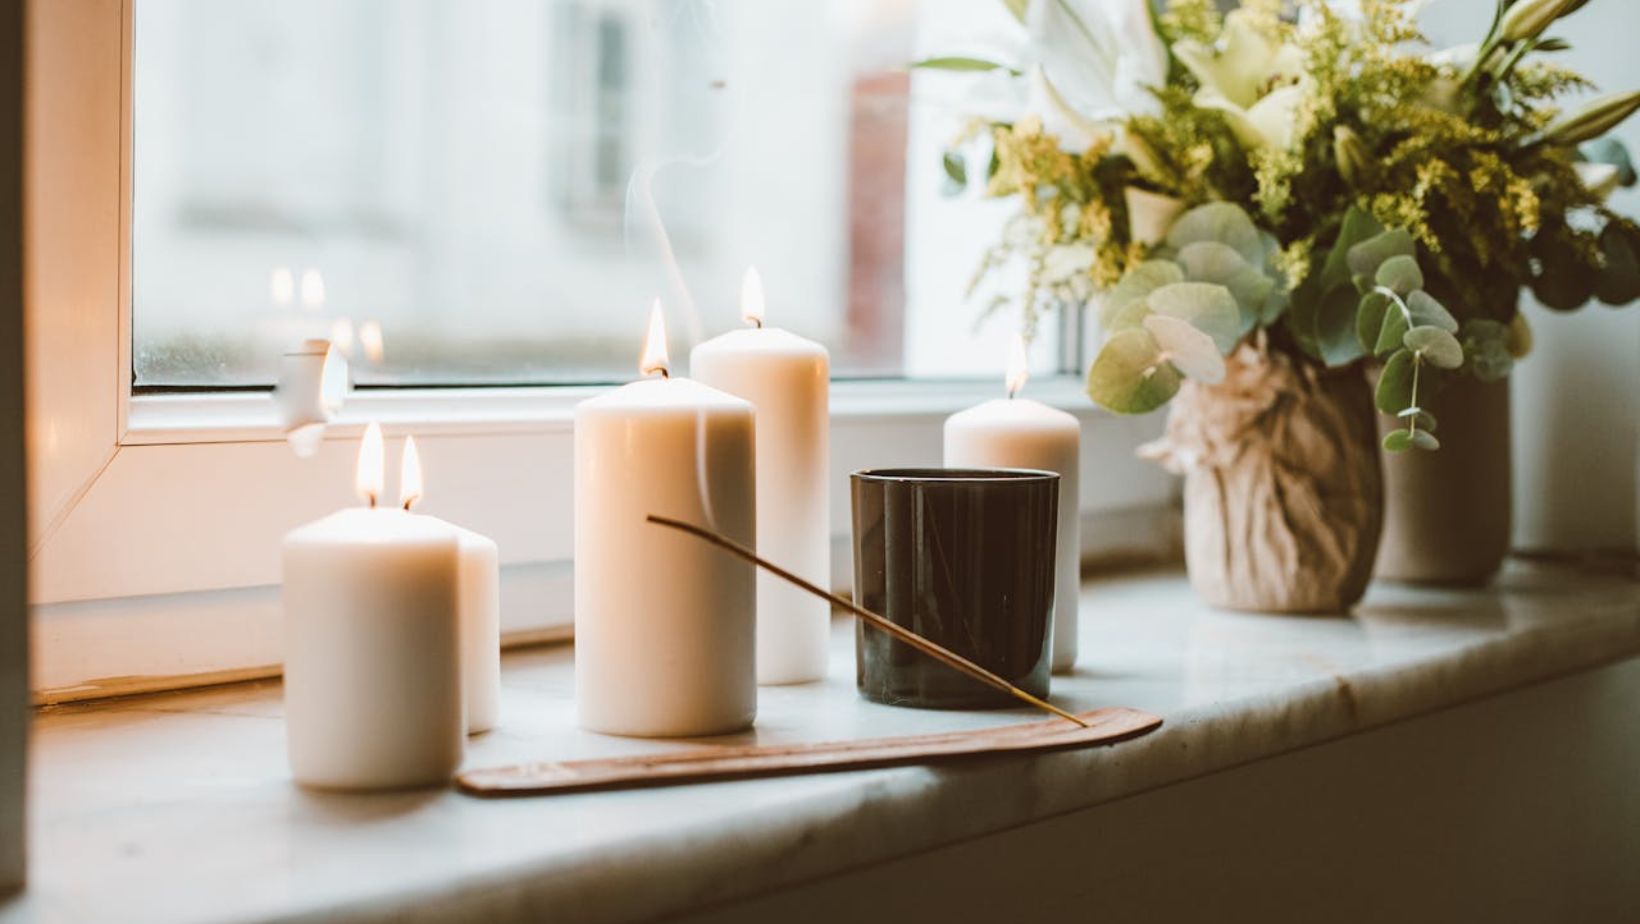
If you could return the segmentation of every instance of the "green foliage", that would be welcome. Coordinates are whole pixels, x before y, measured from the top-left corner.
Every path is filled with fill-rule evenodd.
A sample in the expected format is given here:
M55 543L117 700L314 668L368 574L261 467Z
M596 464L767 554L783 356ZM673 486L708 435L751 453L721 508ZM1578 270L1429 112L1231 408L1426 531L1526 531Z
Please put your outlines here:
M1117 282L1099 308L1102 328L1109 337L1090 369L1088 392L1098 404L1120 413L1143 413L1169 401L1184 377L1211 384L1224 377L1224 359L1250 331L1275 321L1285 304L1285 290L1271 261L1275 246L1240 208L1226 203L1209 203L1178 216L1156 256L1136 264Z
M985 189L1020 205L1004 241L988 252L976 280L1014 259L1025 263L1027 283L1018 301L1028 331L1043 312L1098 299L1099 319L1109 339L1089 371L1089 394L1106 407L1134 414L1169 401L1185 378L1211 381L1234 345L1249 340L1327 367L1383 362L1379 404L1407 423L1386 441L1390 448L1435 448L1434 421L1416 401L1447 376L1505 377L1530 340L1517 309L1523 290L1555 309L1571 310L1596 299L1614 306L1640 300L1640 227L1604 203L1614 184L1634 184L1637 172L1623 147L1605 134L1640 108L1640 93L1618 93L1566 108L1567 95L1589 88L1588 81L1552 58L1568 45L1550 33L1582 0L1501 0L1475 52L1432 55L1416 26L1416 0L1362 0L1360 20L1343 18L1324 0L1246 0L1226 15L1217 0L1165 0L1153 23L1172 56L1152 111L1118 116L1086 151L1066 151L1035 117L983 126L977 137L991 140ZM1161 243L1130 228L1129 198L1138 189L1147 203L1177 201L1183 210ZM995 74L1001 64L950 56L917 63L922 67ZM954 151L942 163L949 186L967 186L977 163ZM1009 0L1009 9L1023 17L1024 0Z

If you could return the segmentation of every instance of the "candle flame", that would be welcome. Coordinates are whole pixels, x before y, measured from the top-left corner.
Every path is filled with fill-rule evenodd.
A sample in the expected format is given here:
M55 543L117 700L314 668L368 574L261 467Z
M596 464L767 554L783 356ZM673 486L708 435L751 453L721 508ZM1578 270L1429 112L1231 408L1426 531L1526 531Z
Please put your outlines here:
M414 503L422 498L424 490L422 470L413 436L408 436L405 442L401 463L400 492L400 504L404 510L409 510Z
M744 275L740 299L740 306L742 319L758 327L763 327L766 310L764 290L760 275L754 265L748 267Z
M378 424L372 420L367 426L361 443L356 471L355 491L357 495L371 507L375 507L383 494L385 461L382 432Z
M271 270L269 282L270 297L275 305L284 306L291 304L295 297L295 280L292 270L286 266L277 266Z
M1005 379L1008 397L1013 398L1024 388L1029 376L1027 351L1023 336L1016 333L1011 348L1008 370Z
M331 343L342 355L351 357L355 346L355 331L351 319L343 317L335 319L331 326L330 339Z
M359 341L364 357L372 364L379 364L384 356L384 344L382 327L378 321L369 320L362 323L358 330Z
M301 278L300 290L302 305L313 310L322 307L326 300L325 285L323 277L319 270L310 268L303 271Z
M667 348L665 323L660 299L656 298L653 303L649 324L646 344L640 360L640 374L646 376L657 373L664 377L669 377L669 358Z

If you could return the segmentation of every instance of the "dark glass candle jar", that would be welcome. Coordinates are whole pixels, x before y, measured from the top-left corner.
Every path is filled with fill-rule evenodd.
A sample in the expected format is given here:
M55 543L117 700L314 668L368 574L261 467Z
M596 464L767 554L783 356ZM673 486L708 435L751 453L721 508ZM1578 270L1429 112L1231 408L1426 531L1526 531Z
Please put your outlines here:
M856 603L972 661L1038 697L1048 696L1055 583L1055 551L1059 476L1051 472L997 469L881 469L857 472L851 477L854 542L854 593ZM856 623L857 682L862 695L876 702L930 708L985 708L1018 705L1016 699L939 662L860 620Z

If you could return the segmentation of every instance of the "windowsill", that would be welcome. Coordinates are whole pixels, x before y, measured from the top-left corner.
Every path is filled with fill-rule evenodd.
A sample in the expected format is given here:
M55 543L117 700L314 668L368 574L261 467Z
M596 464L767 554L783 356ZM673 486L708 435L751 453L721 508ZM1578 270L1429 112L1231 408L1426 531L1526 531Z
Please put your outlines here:
M352 391L329 431L330 436L356 436L367 422L414 427L419 434L550 432L570 429L576 404L616 385L443 389L369 389ZM276 442L285 439L270 392L207 392L140 395L131 399L123 445L151 445L184 442ZM839 380L832 383L831 402L834 420L891 419L908 415L946 415L1004 393L1000 378L937 380ZM1027 387L1030 397L1056 407L1085 414L1096 413L1076 376L1060 375L1035 380Z
M996 758L958 770L905 768L653 790L485 802L450 792L367 796L319 795L293 788L285 765L277 683L269 682L44 711L33 730L32 890L0 914L76 920L285 920L307 915L385 919L408 913L473 920L552 915L554 920L633 921L731 900L1045 818L1640 654L1640 583L1514 563L1496 588L1461 592L1376 586L1353 620L1230 614L1203 608L1177 573L1102 578L1086 587L1079 672L1054 681L1055 701L1080 709L1120 704L1157 712L1167 723L1152 735L1109 747L1031 757ZM472 740L467 766L658 751L676 744L604 737L575 729L569 647L557 646L508 656L500 729ZM927 712L866 704L852 690L852 627L836 623L831 677L822 685L763 689L754 739L761 743L919 733L1018 720L1021 714Z

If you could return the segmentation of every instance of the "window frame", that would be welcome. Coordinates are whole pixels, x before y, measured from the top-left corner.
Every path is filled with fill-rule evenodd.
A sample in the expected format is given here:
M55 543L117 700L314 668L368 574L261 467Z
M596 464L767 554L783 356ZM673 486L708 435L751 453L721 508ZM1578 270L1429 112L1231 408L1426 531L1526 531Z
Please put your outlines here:
M136 0L59 0L29 3L25 295L29 425L31 602L35 612L35 699L56 701L265 675L278 672L278 540L286 530L352 502L351 469L362 421L379 419L391 441L414 431L429 471L427 510L494 536L503 550L504 631L511 643L568 637L573 406L599 387L364 390L353 394L313 459L298 459L284 443L268 392L133 394L131 360L131 6ZM938 459L944 417L1001 391L1000 383L899 380L833 383L834 578L846 582L847 472L866 465L925 464ZM1166 520L1176 489L1172 479L1133 457L1134 446L1159 432L1159 420L1115 417L1093 408L1072 376L1033 382L1031 396L1077 413L1084 426L1083 519L1119 528L1086 530L1092 548L1108 552L1171 543ZM1065 338L1064 360L1075 363L1083 345L1080 336Z

